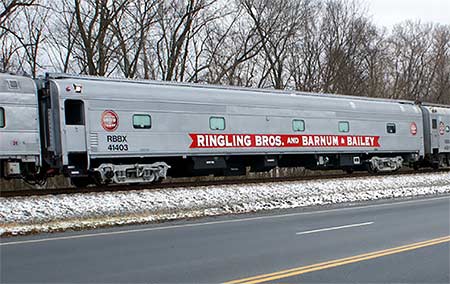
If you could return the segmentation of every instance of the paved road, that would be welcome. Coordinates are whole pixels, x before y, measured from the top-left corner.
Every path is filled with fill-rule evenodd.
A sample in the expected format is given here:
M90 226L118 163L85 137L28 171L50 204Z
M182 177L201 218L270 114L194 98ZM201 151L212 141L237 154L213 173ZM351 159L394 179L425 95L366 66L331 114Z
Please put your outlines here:
M444 243L401 253L337 267L285 278L281 280L285 283L365 283L416 283L420 284L427 283L450 283L449 273L449 257L450 247L448 242Z
M91 283L95 282L110 283L177 283L217 283L291 269L302 272L294 275L279 273L280 278L269 281L287 283L300 282L332 283L341 282L423 282L450 283L449 238L444 238L450 235L450 195L437 198L369 204L350 208L334 208L320 211L316 209L279 211L274 213L213 218L153 225L124 227L101 230L2 239L0 244L1 254L1 283L26 282ZM324 268L323 262L337 264L333 267ZM303 273L305 266L312 267L314 271Z

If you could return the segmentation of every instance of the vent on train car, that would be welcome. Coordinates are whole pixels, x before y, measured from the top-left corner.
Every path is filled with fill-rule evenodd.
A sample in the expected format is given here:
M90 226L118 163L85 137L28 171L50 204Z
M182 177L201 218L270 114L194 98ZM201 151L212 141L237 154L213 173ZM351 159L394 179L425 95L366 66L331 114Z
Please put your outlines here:
M19 89L19 84L17 80L9 79L8 81L7 79L9 89Z
M98 134L94 133L90 133L89 138L90 145L91 151L96 152L98 149L99 141Z

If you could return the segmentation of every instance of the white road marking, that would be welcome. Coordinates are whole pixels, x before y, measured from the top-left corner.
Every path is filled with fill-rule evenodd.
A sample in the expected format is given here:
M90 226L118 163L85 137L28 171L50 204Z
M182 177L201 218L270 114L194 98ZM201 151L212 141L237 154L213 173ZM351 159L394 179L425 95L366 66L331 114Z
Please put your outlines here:
M422 199L418 200L402 201L392 203L376 204L371 205L350 207L307 212L302 212L278 215L254 217L248 218L229 220L217 221L209 222L178 225L137 229L108 232L85 234L61 237L46 238L11 242L0 242L0 246L46 242L50 241L63 240L76 239L94 237L114 235L120 235L124 234L144 232L165 230L183 228L196 227L221 224L246 222L270 219L293 217L304 215L310 215L334 212L346 211L382 207L386 207L405 204L409 204L430 202L438 200L449 199L450 201L450 196L446 196L442 197Z
M328 231L337 230L347 228L357 227L370 225L374 223L375 222L367 222L363 223L353 224L340 226L325 228L319 229L307 231L301 232L297 232L296 235L302 235L314 233Z

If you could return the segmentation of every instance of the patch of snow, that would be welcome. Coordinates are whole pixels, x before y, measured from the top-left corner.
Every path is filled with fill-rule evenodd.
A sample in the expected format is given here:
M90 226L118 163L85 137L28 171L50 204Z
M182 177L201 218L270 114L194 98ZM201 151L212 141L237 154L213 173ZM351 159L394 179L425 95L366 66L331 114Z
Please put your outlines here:
M450 173L434 173L397 176L382 176L359 178L343 178L339 179L289 182L278 182L259 184L209 186L190 188L174 188L170 189L91 193L77 193L73 194L7 198L0 198L0 235L58 231L69 229L94 228L104 226L144 223L195 217L254 212L263 210L284 209L308 206L333 204L347 202L356 202L388 198L409 197L450 193Z

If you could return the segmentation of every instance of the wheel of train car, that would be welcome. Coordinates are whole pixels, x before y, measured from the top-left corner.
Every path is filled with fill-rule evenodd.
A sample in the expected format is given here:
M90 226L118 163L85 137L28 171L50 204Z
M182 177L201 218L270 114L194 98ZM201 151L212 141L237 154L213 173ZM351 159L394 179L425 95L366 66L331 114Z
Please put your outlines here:
M157 177L155 173L153 172L152 172L145 181L145 183L154 183L156 181Z
M86 187L90 184L92 183L91 179L86 177L72 177L71 180L72 185L73 185L78 188L81 188Z
M432 165L432 169L434 170L438 170L440 168L440 164L439 161L433 161L431 167Z
M370 164L368 164L367 167L368 172L371 174L377 174L378 172L379 171Z
M354 173L354 169L352 168L347 168L343 170L345 171L345 172L350 175Z

